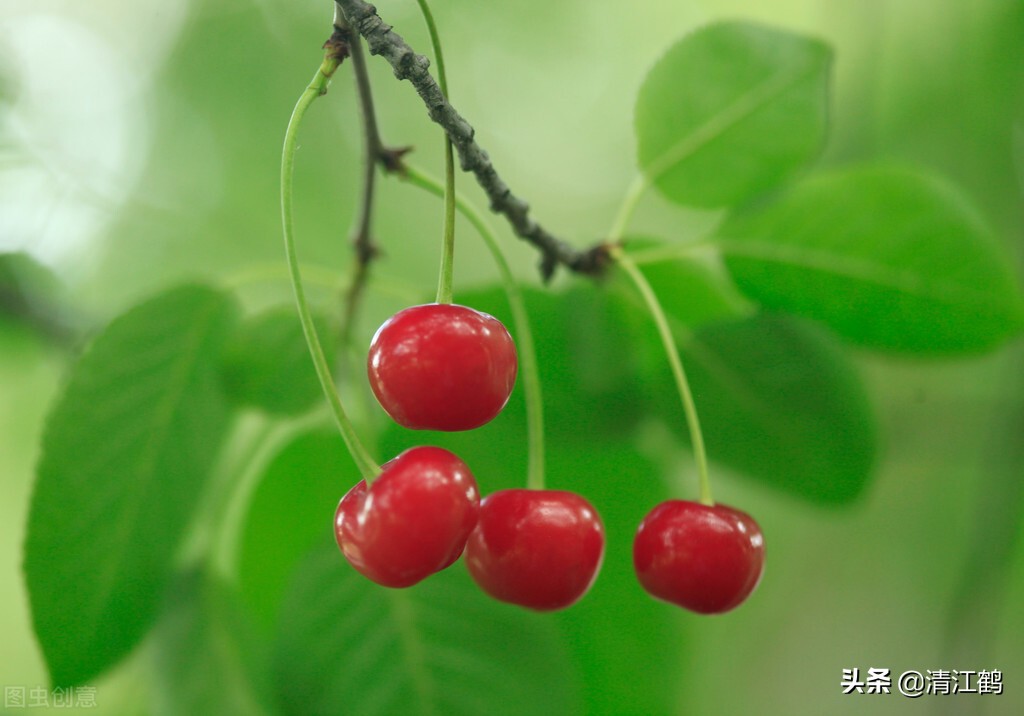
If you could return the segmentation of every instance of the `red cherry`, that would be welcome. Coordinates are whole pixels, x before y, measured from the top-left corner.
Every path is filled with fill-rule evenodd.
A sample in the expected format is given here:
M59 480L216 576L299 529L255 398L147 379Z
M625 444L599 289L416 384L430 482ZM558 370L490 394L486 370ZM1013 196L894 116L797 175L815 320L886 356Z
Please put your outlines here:
M763 537L759 526L749 515L721 504L710 506L690 501L672 500L658 505L641 522L634 541L634 566L641 585L653 596L701 614L714 614L728 611L740 605L754 590L762 576L765 554Z
M412 429L459 431L476 428L492 420L504 407L513 388L517 372L517 358L514 342L501 322L489 315L464 306L448 304L427 304L404 309L390 318L378 329L371 342L368 359L368 374L371 387L383 409L399 424Z
M367 489L366 481L360 481L340 500L335 517L335 536L341 550L348 561L362 574L378 584L389 587L408 587L452 564L462 553L468 536L476 523L479 510L479 495L476 481L465 463L452 453L438 447L413 447L382 466L382 472Z
M605 541L603 525L595 509L587 500L571 492L513 489L495 492L482 500L479 523L469 537L466 548L466 563L472 577L485 592L496 599L541 611L556 610L570 606L582 597L594 582L603 558Z

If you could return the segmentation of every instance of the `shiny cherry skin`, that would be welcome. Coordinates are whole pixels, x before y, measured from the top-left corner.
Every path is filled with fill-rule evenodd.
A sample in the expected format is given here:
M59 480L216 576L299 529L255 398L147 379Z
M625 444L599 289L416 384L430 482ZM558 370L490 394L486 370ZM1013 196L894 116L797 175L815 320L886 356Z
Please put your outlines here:
M580 599L594 582L603 559L605 540L604 527L594 507L578 494L561 491L513 489L496 492L486 497L481 504L480 520L467 541L465 562L472 577L483 590L495 599L540 611L551 611L568 607Z
M479 510L479 491L474 477L464 462L452 453L438 447L413 447L382 466L382 473L367 487L365 480L359 482L343 497L335 513L335 536L342 553L357 571L378 584L388 587L408 587L452 564L462 554L467 538L477 521Z
M451 304L426 304L403 309L382 324L371 341L367 366L370 385L380 405L400 425L412 429L460 431L476 428L492 420L506 404L515 382L518 364L514 342L502 323L488 314L463 306Z
M701 614L715 614L729 611L744 602L760 581L764 564L765 550L762 532L756 522L747 514L721 504L710 506L691 501L671 500L658 505L641 522L634 540L634 566L639 580L644 589L655 597Z

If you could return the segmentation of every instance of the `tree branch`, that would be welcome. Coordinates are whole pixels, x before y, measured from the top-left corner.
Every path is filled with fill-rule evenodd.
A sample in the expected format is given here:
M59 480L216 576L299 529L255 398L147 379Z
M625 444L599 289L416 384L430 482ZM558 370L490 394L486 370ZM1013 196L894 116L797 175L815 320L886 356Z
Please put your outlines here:
M458 152L462 169L473 174L488 196L492 211L504 215L517 235L541 251L540 272L545 281L550 279L559 264L575 272L592 275L600 274L609 261L607 247L602 243L582 252L551 234L529 216L529 205L514 194L497 173L487 154L474 140L474 130L446 99L429 71L429 59L418 54L378 16L375 7L359 0L335 0L349 22L365 39L372 54L385 57L399 80L409 80L426 105L430 118L444 129Z

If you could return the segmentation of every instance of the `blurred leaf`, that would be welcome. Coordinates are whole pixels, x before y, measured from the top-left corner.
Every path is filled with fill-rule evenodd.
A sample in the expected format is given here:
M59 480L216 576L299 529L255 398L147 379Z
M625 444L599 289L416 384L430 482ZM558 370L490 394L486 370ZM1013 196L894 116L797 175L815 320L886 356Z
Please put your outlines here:
M540 290L527 292L525 296L537 347L549 441L599 442L627 435L644 416L643 407L637 403L632 381L640 367L630 352L622 349L631 339L629 319L617 299L597 285L587 283L576 285L561 293Z
M259 643L235 594L215 577L198 572L191 572L181 576L169 595L169 607L158 625L156 633L156 714L245 714L249 716L265 716L273 712L268 680L267 645Z
M578 712L576 677L568 663L554 622L548 616L531 613L490 600L475 587L460 563L407 590L387 590L366 580L347 564L335 546L317 551L299 568L283 607L274 662L279 704L285 713L313 716L349 713L370 716L377 714L554 714Z
M785 316L762 314L746 320L706 327L682 344L682 356L698 409L709 456L771 486L816 502L837 504L849 502L861 494L871 474L875 451L875 431L870 407L861 382L837 342L815 325ZM663 380L662 396L673 396L679 435L687 437L682 410L668 375Z
M290 306L282 306L245 319L230 339L225 350L223 373L228 396L242 404L258 407L273 414L294 415L307 411L324 398L304 337L301 324L294 308ZM336 347L329 330L327 319L317 315L314 320L328 362L333 363Z
M361 477L338 432L333 429L322 429L298 436L280 450L268 466L252 498L240 541L239 570L240 587L246 600L261 622L269 626L276 617L290 575L299 561L315 544L321 544L332 537L334 511L341 498Z
M30 302L35 295L52 293L59 289L59 281L53 273L30 256L22 252L0 253L0 306L5 312L19 308Z
M713 208L739 203L778 184L819 152L826 132L827 86L831 52L825 44L805 37L749 23L729 22L702 27L675 44L647 75L640 90L635 113L639 164L644 173L668 198L681 204Z
M906 169L881 166L866 166L806 180L759 210L739 214L729 219L718 232L728 267L741 290L770 309L788 311L824 321L843 336L858 343L882 349L935 353L980 351L994 347L1024 327L1024 303L1010 265L974 211L958 193L930 177Z
M690 328L718 321L740 318L750 313L754 307L735 287L730 276L721 265L709 262L708 258L697 255L643 263L643 257L680 247L676 244L645 238L639 239L629 238L624 247L638 262L639 268L657 295L666 314ZM612 275L617 292L631 300L639 301L631 283L618 271Z
M65 308L66 302L63 287L55 275L28 255L20 252L0 254L0 318L8 317L30 326L45 336L59 343L67 344L73 341L77 332L72 318Z
M74 367L65 390L52 409L43 439L42 456L29 514L24 566L36 632L55 685L79 684L98 675L125 655L152 625L171 570L178 543L190 519L227 426L229 414L219 386L216 361L224 336L237 316L229 297L202 286L183 286L164 293L128 311L108 325Z
M572 655L583 674L584 714L666 714L675 711L675 693L664 685L675 683L687 643L679 623L679 608L656 601L642 590L632 567L632 539L641 520L657 503L668 498L672 476L664 473L664 468L640 453L628 439L598 445L561 442L548 445L547 486L578 492L591 501L605 525L607 546L603 567L591 591L576 605L556 615L573 649Z

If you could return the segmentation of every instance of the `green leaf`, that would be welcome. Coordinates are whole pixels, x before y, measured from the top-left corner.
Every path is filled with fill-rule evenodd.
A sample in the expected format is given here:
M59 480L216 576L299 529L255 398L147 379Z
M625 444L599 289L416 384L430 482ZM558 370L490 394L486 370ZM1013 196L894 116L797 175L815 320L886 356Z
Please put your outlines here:
M460 563L407 590L387 590L366 580L347 564L335 545L316 552L300 566L282 609L274 660L278 703L284 713L314 716L348 713L369 716L377 714L558 714L579 712L576 674L567 661L557 628L549 616L528 612L493 601L476 588Z
M189 572L181 576L168 595L168 608L158 624L155 634L155 700L153 713L171 716L181 714L245 714L249 716L266 716L274 712L269 680L269 646L259 641L236 594L213 576L197 572Z
M260 622L268 627L276 617L289 577L296 565L314 545L321 544L332 537L334 511L341 498L361 477L338 432L332 428L319 430L299 435L280 450L267 467L252 498L241 537L238 571L241 591Z
M225 351L223 376L229 396L240 404L258 407L272 414L295 415L306 411L323 400L323 394L304 338L301 324L293 307L283 306L245 319L229 341ZM336 344L330 338L327 320L317 315L315 322L328 361L333 362Z
M55 685L77 685L100 674L126 654L153 624L181 536L190 520L230 418L217 377L217 355L237 313L230 298L207 287L185 286L163 293L116 318L97 337L72 370L68 384L50 413L42 444L42 456L29 512L24 567L36 632Z
M682 343L682 357L695 398L710 457L771 486L815 502L831 504L849 503L862 493L871 475L875 452L875 431L871 410L862 383L835 339L813 324L781 315L761 314L745 320L705 327ZM660 383L660 394L672 398L677 434L686 438L684 416L667 374Z
M648 179L670 199L681 204L712 208L736 204L779 184L816 155L823 144L826 128L827 89L831 50L817 40L749 23L727 22L701 28L674 45L648 74L639 92L635 115L639 165Z
M930 177L907 169L884 166L865 166L808 179L763 208L731 217L720 229L719 238L728 267L740 289L766 307L820 319L849 340L875 348L926 353L958 353L988 350L1019 332L1024 324L1024 302L1010 263L976 213L956 191Z

